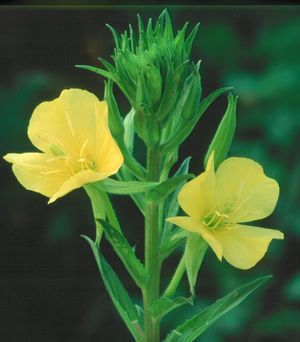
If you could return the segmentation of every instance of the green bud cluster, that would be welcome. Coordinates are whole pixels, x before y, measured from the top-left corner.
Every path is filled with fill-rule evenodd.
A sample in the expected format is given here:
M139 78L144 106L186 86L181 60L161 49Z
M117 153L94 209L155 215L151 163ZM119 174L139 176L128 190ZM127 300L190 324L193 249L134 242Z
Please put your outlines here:
M135 111L134 120L135 130L148 146L157 148L177 133L180 128L188 121L195 116L198 109L201 95L201 89L199 69L199 63L195 66L190 60L191 50L199 25L195 26L191 32L187 34L188 22L174 35L171 19L168 13L165 9L154 25L150 18L146 26L138 14L138 32L137 36L130 25L129 30L119 35L111 26L107 25L112 32L116 46L112 58L113 64L99 58L106 70L88 66L79 66L98 73L117 84L128 100ZM116 129L120 133L120 122L116 123Z

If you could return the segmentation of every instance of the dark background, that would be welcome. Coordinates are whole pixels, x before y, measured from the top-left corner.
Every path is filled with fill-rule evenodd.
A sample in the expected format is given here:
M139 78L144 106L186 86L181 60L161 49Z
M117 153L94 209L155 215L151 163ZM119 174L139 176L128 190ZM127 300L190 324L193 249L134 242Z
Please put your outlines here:
M201 59L203 96L219 87L233 85L239 98L237 133L230 155L250 157L261 163L268 175L277 179L281 187L281 196L275 213L260 224L285 231L285 240L272 243L266 256L255 268L247 272L236 269L225 263L219 263L210 251L200 274L197 293L200 297L193 308L180 309L163 321L164 333L185 319L189 311L196 311L244 283L263 275L274 274L274 278L250 298L207 331L199 341L215 342L230 341L296 341L300 340L299 311L300 288L299 253L300 221L300 161L299 157L300 135L300 7L249 7L171 7L170 12L177 29L189 20L191 29L198 21L201 25L193 52L194 61ZM47 341L131 341L129 334L117 315L99 277L93 257L88 247L80 237L81 233L94 237L94 227L89 201L82 190L77 190L48 206L47 199L38 194L26 191L15 179L8 164L1 160L0 165L1 172L0 289L0 340L14 342ZM140 13L143 18L156 17L163 8L156 7L90 8L70 8L2 7L0 11L0 155L10 152L25 152L34 150L26 135L28 122L35 105L58 96L62 89L70 87L84 88L103 98L103 80L100 76L74 68L75 63L97 65L97 56L108 59L113 49L113 38L104 23L109 23L120 32L125 30L130 22L136 27L136 13ZM202 172L202 158L226 107L225 96L213 105L180 151L181 162L188 154L193 156L191 168L194 173ZM140 254L143 247L143 230L142 219L128 198L113 197L125 232ZM111 250L105 245L105 252L114 268L118 270L128 289L135 297L139 295ZM162 283L166 284L166 276L171 274L176 261L176 255L164 268ZM120 98L121 108L128 111L128 105Z

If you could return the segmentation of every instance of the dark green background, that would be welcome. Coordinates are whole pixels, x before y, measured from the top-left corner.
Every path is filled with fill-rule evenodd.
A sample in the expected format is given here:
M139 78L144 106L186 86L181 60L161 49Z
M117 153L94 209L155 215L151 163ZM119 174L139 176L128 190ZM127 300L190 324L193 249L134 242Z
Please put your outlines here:
M249 299L207 331L199 341L215 342L230 341L296 341L300 340L299 311L300 288L299 253L300 221L300 161L299 157L300 133L300 7L171 7L170 12L177 29L189 20L192 26L200 21L201 25L193 52L194 61L201 59L203 96L219 87L233 85L239 98L237 132L230 154L253 158L264 165L266 174L277 179L282 187L279 203L274 215L259 224L283 230L286 240L273 242L266 256L254 269L245 272L219 262L210 251L200 274L197 291L199 298L194 308L179 309L164 321L164 333L186 317L188 310L195 311L244 283L262 275L274 274L274 278ZM38 194L26 191L15 179L8 165L2 159L1 164L0 297L0 340L17 342L38 341L44 342L57 341L71 342L82 341L131 341L130 337L115 311L104 289L89 248L80 237L81 232L93 237L94 229L89 202L82 189L75 191L47 207L47 199ZM104 25L108 22L120 32L127 28L128 23L136 24L136 12L146 19L151 16L155 19L162 9L157 7L109 8L8 8L0 8L0 141L1 155L11 152L34 151L26 135L28 122L34 107L42 101L56 98L62 89L72 87L85 88L103 98L103 79L95 74L73 68L75 64L97 65L97 56L109 59L114 45L111 35ZM192 172L199 173L202 169L202 159L226 106L225 96L213 105L180 151L180 160L192 154ZM114 197L124 230L141 255L143 248L143 228L142 219L128 198ZM113 266L119 271L131 293L139 295L109 247L105 244L105 252ZM162 283L166 284L166 275L170 275L176 261L176 255L164 268ZM129 107L121 96L119 100L124 113Z

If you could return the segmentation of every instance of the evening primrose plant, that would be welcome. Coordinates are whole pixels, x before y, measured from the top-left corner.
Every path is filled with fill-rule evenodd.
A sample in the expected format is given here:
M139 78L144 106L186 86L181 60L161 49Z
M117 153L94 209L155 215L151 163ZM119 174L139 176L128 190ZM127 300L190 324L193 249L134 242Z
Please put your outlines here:
M233 291L172 329L165 337L160 334L161 321L168 314L184 305L192 305L196 297L195 289L199 272L209 246L220 261L224 259L233 266L242 270L252 268L262 259L272 239L283 239L283 233L278 230L258 227L247 223L268 217L275 208L279 194L279 187L276 181L266 176L261 165L250 159L227 156L235 131L237 98L229 93L227 109L211 142L204 157L204 171L196 176L189 172L190 156L177 167L179 147L188 137L208 107L220 96L230 91L229 87L219 89L201 99L200 62L191 62L191 49L198 30L198 24L189 32L187 24L175 33L168 13L164 10L155 23L150 19L146 26L138 15L138 33L129 24L129 30L120 35L110 26L115 43L115 47L111 62L98 58L104 67L80 65L76 66L94 72L105 78L104 101L100 101L95 95L85 90L77 89L63 90L57 99L39 104L32 114L28 129L28 136L34 146L41 152L9 153L3 158L11 163L14 174L24 187L48 197L51 203L75 189L83 187L91 201L96 227L94 239L83 235L92 250L104 284L117 310L136 342L190 342L196 339L221 316L238 305L271 276L261 277ZM144 259L140 260L126 238L126 228L120 224L110 199L109 194L129 195L145 219ZM107 239L141 292L142 306L132 298L111 266L102 253L101 240ZM181 258L165 290L160 283L162 264L174 253L180 254ZM131 109L127 115L122 115L113 92L113 86L118 87L128 101ZM146 159L146 164L136 158L136 135L143 142ZM184 296L177 296L177 290L186 273L190 291Z

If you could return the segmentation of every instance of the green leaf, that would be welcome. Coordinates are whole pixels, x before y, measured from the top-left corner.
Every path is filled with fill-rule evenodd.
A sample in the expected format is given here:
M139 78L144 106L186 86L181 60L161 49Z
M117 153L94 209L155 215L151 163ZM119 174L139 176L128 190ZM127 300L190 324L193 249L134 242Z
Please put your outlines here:
M192 31L187 38L185 42L185 47L187 56L189 57L191 52L191 50L193 43L198 31L200 24L201 23L197 23L193 30Z
M162 142L169 141L170 137L174 137L171 140L175 142L177 134L182 131L182 127L186 127L186 123L191 121L197 115L201 93L201 81L199 72L196 66L193 65L191 74L186 78L184 83L181 89L180 95L173 110L172 115L169 116L166 124L163 129L164 134ZM170 150L177 145L173 144L169 149Z
M190 134L196 125L199 120L202 116L206 110L219 96L228 91L232 89L232 87L225 87L214 91L200 102L199 108L195 116L185 123L177 133L177 134L173 136L170 140L165 143L161 148L162 153L164 153L168 151L173 149L175 146L179 146Z
M185 260L186 269L191 293L194 294L194 289L196 282L198 273L200 268L208 246L207 242L198 234L190 233L188 236L185 248L184 256Z
M75 65L76 68L78 68L91 71L96 73L100 75L109 79L115 80L114 79L113 75L109 72L105 70L95 67L87 65Z
M273 276L266 276L256 279L256 280L241 287L231 292L224 297L218 300L213 304L206 308L198 314L193 317L180 325L169 334L163 342L190 342L194 341L198 337L208 328L214 323L223 315L234 308L238 305L244 300L255 290L266 281Z
M106 221L105 220L96 218L96 221L100 223L104 230L106 237L119 257L126 268L136 283L140 288L143 288L147 277L147 275L144 267L140 260L137 258L133 249L128 242L123 234Z
M174 226L172 223L165 221L162 234L161 245L161 253L164 259L175 249L182 243L182 239L173 239L174 234L174 230L178 230L178 228L174 228ZM164 210L164 220L169 217L173 217L177 215L179 210L178 195L183 185L182 183L181 186L177 187L175 191L171 194L169 196L165 201ZM183 175L188 173L191 157L187 157L180 166L174 176Z
M207 152L204 160L204 164L206 165L210 155L214 150L214 156L215 166L216 170L218 167L226 157L230 147L234 134L236 126L236 115L237 97L235 97L231 94L229 94L228 99L228 106L226 111L221 121Z
M148 191L152 189L160 183L154 182L148 182L130 181L126 182L115 180L110 178L106 178L106 179L93 183L99 190L113 194L125 195L139 193Z
M120 48L120 38L117 32L111 25L107 24L106 25L106 26L111 32L113 36L115 43L117 49Z
M82 235L83 238L87 241L91 248L94 255L102 278L105 286L117 310L120 315L136 341L142 341L143 337L142 324L140 320L139 315L136 308L128 294L128 293L120 281L118 277L102 255L94 242L89 237Z
M167 298L168 297L163 297L157 300L153 303L149 309L150 312L155 320L159 321L166 315L170 312L179 307L183 305L188 304L193 305L193 298L192 296L188 298L180 296L173 299Z
M147 193L147 199L151 201L160 202L163 200L170 194L186 181L195 177L194 176L193 174L186 174L184 175L179 175L172 177L156 186Z
M94 218L95 217L104 219L106 216L106 203L105 198L103 192L99 191L91 184L86 184L84 187L85 190L90 199L92 206ZM102 236L103 230L101 224L98 222L96 222L96 238L97 244L99 244Z
M103 83L105 84L104 98L107 102L108 107L108 111L109 127L111 132L115 139L119 140L120 138L123 139L124 132L124 128L121 115L119 110L118 105L113 93L113 83L111 79L108 79L108 81Z

